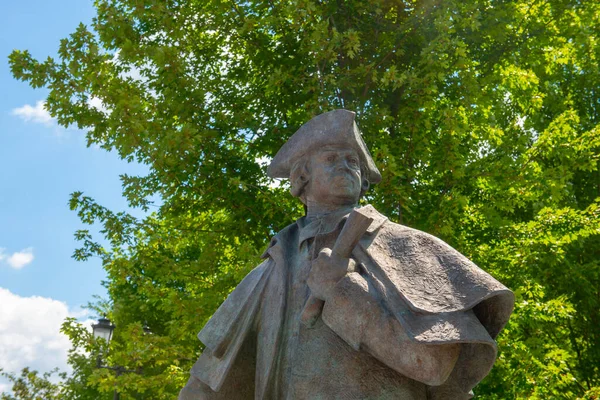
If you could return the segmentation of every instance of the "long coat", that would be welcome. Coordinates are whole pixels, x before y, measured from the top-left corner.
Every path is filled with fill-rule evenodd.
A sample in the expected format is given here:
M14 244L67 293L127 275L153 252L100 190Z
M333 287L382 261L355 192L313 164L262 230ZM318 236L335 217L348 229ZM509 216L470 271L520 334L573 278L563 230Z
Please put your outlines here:
M444 242L426 233L391 222L372 207L363 208L374 220L351 255L361 266L360 271L349 274L339 282L333 298L325 304L322 315L323 329L333 332L363 360L349 368L355 369L367 364L368 368L358 374L373 374L376 369L403 373L398 363L416 355L409 352L430 351L444 358L446 349L459 346L461 351L451 373L445 382L418 382L421 370L436 367L415 361L413 380L397 375L401 386L410 386L412 391L404 395L388 394L389 398L420 399L470 399L470 389L489 373L496 356L495 338L507 321L513 309L514 297L511 291ZM288 294L292 285L290 271L298 254L298 244L307 238L306 220L301 219L276 234L264 255L264 262L250 272L225 301L198 335L206 348L192 369L190 382L180 395L180 399L283 399L281 382L287 378L279 367L289 334ZM353 398L388 398L384 395L368 396L373 389L368 382L364 393L344 395L338 388L330 393L322 392L296 398L348 399ZM331 245L346 218L334 222L332 232L316 232L314 246L317 252L324 245ZM373 385L382 385L384 378L369 375Z

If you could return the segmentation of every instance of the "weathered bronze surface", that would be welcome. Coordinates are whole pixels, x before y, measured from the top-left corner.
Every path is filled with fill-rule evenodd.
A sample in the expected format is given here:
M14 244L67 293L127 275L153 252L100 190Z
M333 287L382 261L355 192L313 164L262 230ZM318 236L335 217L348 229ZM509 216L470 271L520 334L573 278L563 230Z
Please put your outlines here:
M180 400L225 399L467 399L472 397L471 389L488 374L496 358L495 338L511 315L514 299L512 292L444 242L426 233L391 222L371 206L357 208L360 196L381 177L354 121L354 112L336 110L315 117L299 129L280 150L269 167L269 176L290 178L292 194L300 198L307 207L307 214L274 236L261 264L246 277L216 312L198 335L206 348L192 370L190 380L179 396Z

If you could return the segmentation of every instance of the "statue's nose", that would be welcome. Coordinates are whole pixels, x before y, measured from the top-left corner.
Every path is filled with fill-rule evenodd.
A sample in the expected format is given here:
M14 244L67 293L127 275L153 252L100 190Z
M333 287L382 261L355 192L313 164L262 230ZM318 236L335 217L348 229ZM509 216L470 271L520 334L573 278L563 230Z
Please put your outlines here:
M350 171L351 169L351 168L348 161L344 159L340 159L338 162L337 169L339 170L343 170Z

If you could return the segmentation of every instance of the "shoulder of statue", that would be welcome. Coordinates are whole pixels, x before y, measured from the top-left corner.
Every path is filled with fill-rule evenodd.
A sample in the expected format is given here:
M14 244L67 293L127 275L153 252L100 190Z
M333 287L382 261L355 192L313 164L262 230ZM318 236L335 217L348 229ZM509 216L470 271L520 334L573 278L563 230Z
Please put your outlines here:
M419 245L419 247L433 248L437 250L443 249L451 251L462 257L456 250L443 240L427 232L391 221L388 221L384 227L388 237L403 238Z
M423 255L427 254L432 255L434 254L441 255L441 254L455 258L467 260L466 258L451 246L441 239L424 231L391 221L373 207L369 205L364 207L371 207L370 215L374 220L367 232L365 239L370 238L367 244L375 243L380 247L387 248L387 253L396 255L405 253L407 246L415 249L419 248L419 253Z
M367 234L374 235L379 231L381 227L389 223L390 223L389 219L384 215L377 210L371 205L369 204L364 206L359 209L360 213L364 215L373 219L373 221L370 225L367 230Z
M433 241L440 242L447 246L449 246L440 239L426 232L392 221L369 204L361 208L361 212L374 220L367 232L372 233L376 232L386 233L393 236L410 237L420 240L424 242Z

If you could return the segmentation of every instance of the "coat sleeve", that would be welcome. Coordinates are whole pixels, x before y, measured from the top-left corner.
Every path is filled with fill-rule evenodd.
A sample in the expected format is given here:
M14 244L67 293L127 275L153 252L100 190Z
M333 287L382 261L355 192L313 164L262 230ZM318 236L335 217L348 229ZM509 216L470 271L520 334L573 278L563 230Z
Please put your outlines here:
M428 385L428 398L432 400L451 399L470 399L472 395L471 389L488 374L496 358L496 347L495 343L472 310L430 315L416 315L409 308L390 311L390 306L384 289L376 290L371 281L358 273L354 272L348 274L336 284L330 297L325 303L322 315L324 323L357 351L366 351L389 367L410 378ZM432 341L416 338L411 330L421 329L424 337L434 337Z
M332 294L324 306L322 317L326 324L356 350L362 350L367 351L385 364L403 375L428 385L440 385L446 381L452 371L460 353L460 345L455 343L440 345L429 345L418 343L410 338L401 324L394 316L387 312L378 299L369 292L369 284L359 273L350 273L336 284Z
M254 397L254 383L256 351L256 338L252 332L250 332L236 355L235 362L231 365L223 379L222 387L217 391L213 390L209 385L194 375L198 368L206 369L208 365L202 365L205 360L201 357L197 363L186 385L181 391L177 400L246 400Z
M243 364L244 359L241 355L249 348L253 347L248 342L255 324L255 320L259 309L263 291L273 262L269 258L248 274L213 315L209 321L198 335L199 339L204 343L205 349L191 371L191 377L203 383L203 385L196 384L192 379L192 385L197 391L205 385L215 392L219 392L234 367Z
M179 392L178 400L215 400L224 399L220 393L212 391L208 386L198 379L192 376L191 376L188 381L185 387Z
M429 385L429 399L468 399L472 388L488 374L495 360L497 349L494 339L508 320L514 305L514 295L507 288L446 243L426 233L388 222L370 235L365 235L353 253L353 257L360 263L359 273L350 273L337 283L323 310L323 320L328 326L353 347L370 353L388 366L409 377Z

